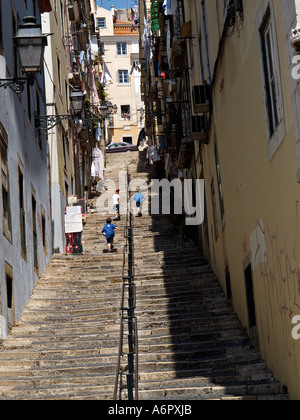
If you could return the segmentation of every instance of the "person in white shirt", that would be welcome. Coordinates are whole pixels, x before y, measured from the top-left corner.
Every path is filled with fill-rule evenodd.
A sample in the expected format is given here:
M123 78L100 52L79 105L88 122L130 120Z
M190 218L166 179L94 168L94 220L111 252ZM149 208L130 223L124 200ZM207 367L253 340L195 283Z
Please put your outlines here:
M115 213L115 220L120 220L120 201L119 190L118 188L115 192L115 193L112 198L114 211Z

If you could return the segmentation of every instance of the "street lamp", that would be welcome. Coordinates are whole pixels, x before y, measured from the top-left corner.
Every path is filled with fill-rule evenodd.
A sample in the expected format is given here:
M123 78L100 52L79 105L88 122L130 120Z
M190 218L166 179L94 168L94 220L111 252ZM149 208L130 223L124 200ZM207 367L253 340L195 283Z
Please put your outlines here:
M144 118L145 114L145 110L143 107L137 110L138 111L140 112L140 116L141 122Z
M70 100L73 111L73 114L61 115L57 114L53 115L47 115L43 116L35 114L35 123L36 131L48 131L53 128L64 120L75 121L78 127L87 129L92 129L96 123L100 121L100 116L90 117L85 117L81 122L81 119L76 119L75 116L79 117L84 107L85 96L82 92L79 87L75 87L73 91L70 94ZM113 104L109 103L103 103L100 107L100 114L103 119L105 119L113 112L114 108Z
M19 25L17 33L14 39L16 48L20 61L20 66L26 77L0 79L0 86L5 88L9 87L16 93L21 93L24 87L25 81L28 81L32 86L35 74L40 73L43 67L43 60L45 47L47 44L47 35L42 34L40 25L36 23L36 18L33 16L28 16L23 18L23 24Z
M100 113L103 118L106 118L108 116L109 112L109 107L106 105L104 104L100 106Z
M103 117L106 118L113 113L117 114L118 109L117 105L114 105L110 102L103 102L101 106L100 107L100 112Z
M75 88L75 90L71 92L70 96L70 100L74 113L78 114L79 113L82 111L84 103L85 96L79 88Z
M107 103L108 110L108 114L109 114L113 113L114 107L112 103L110 102Z
M36 23L36 17L28 16L23 19L24 24L19 26L18 31L14 39L16 43L16 47L20 58L21 67L24 73L28 74L32 74L38 73L42 70L43 66L43 60L45 47L47 44L47 36L43 35L41 31L41 26Z

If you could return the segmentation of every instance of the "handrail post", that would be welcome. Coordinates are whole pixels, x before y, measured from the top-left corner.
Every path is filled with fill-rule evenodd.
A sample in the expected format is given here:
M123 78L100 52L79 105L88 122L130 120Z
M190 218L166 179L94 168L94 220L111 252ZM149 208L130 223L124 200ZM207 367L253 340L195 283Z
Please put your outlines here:
M121 317L120 338L118 360L117 370L114 393L114 399L116 399L118 390L119 378L123 373L121 370L121 357L125 355L123 352L124 328L123 323L127 318L128 332L128 365L127 382L128 400L138 399L138 345L137 341L138 337L137 330L137 321L135 315L135 309L136 299L135 286L133 280L135 276L134 271L134 256L133 233L133 221L131 209L131 204L129 188L130 180L130 174L127 166L127 180L128 184L127 199L128 200L126 226L125 231L126 245L124 246L123 259L123 266L122 270L123 282L121 306ZM125 291L125 287L128 287L128 307L124 308ZM127 270L126 269L126 255L127 257ZM124 311L127 311L127 316L124 315ZM133 392L133 388L135 388L135 393ZM128 271L126 276L125 271Z

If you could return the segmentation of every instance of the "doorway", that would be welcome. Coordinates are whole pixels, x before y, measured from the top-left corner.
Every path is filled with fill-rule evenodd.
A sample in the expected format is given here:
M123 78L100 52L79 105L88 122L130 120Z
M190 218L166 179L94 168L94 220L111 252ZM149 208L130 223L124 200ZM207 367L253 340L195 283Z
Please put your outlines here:
M254 287L253 282L252 267L251 262L244 270L245 285L246 291L246 296L248 315L248 326L250 339L252 340L257 349L259 349L259 342L257 328L257 319L255 305Z
M13 269L9 264L5 262L5 281L6 291L7 313L7 322L8 330L10 330L15 324L15 311L14 292L13 273Z

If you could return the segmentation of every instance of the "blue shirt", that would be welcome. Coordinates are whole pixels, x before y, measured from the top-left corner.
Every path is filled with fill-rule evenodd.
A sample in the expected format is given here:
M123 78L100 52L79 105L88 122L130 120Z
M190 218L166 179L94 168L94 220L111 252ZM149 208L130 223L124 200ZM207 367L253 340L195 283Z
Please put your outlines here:
M105 225L102 231L103 234L105 231L106 237L107 238L113 238L115 236L115 232L113 231L118 227L112 224L108 224L106 225Z
M136 193L133 198L133 201L134 199L137 203L141 203L145 198L144 195L140 193Z

